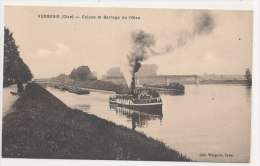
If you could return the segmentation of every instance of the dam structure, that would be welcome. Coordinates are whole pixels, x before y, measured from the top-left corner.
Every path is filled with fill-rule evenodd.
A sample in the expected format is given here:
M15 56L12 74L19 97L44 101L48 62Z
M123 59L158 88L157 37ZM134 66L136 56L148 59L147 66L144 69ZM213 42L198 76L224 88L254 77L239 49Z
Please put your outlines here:
M140 85L168 85L171 83L175 82L179 82L183 84L197 84L205 80L203 79L197 75L156 75L154 76L136 76L135 83L137 86ZM107 76L104 80L112 82L116 84L126 84L126 81L124 77L122 76Z

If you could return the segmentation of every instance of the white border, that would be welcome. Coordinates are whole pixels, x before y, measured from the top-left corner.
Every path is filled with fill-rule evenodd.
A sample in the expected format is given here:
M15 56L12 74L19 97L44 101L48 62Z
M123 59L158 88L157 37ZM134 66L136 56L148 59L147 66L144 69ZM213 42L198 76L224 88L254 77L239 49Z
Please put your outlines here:
M252 99L252 114L251 154L251 163L217 163L195 162L190 163L176 162L160 162L118 161L92 160L64 160L30 159L0 159L0 165L5 166L27 166L31 165L44 166L60 165L65 166L77 165L82 166L93 165L95 166L100 165L105 166L109 165L118 166L124 165L129 166L144 165L155 166L159 165L168 166L176 165L177 166L245 166L260 166L260 121L259 107L260 91L259 87L260 85L259 79L260 75L260 58L259 45L260 47L259 39L260 19L259 14L260 4L260 0L222 0L218 1L214 0L202 0L198 1L186 0L180 1L182 0L133 0L129 1L117 0L106 1L102 0L78 1L50 0L42 1L24 0L16 1L10 0L0 1L0 53L1 57L0 64L0 69L1 77L2 79L3 45L3 37L4 9L4 5L13 5L36 6L42 5L45 6L58 6L103 7L116 7L139 8L164 8L187 9L216 9L239 10L253 10L254 12L253 58L253 76ZM2 88L0 88L0 92L1 96L0 105L2 105ZM0 85L3 86L3 79L0 80ZM0 114L0 124L2 123L2 118ZM2 130L2 126L0 125L0 132ZM1 134L0 143L2 137Z

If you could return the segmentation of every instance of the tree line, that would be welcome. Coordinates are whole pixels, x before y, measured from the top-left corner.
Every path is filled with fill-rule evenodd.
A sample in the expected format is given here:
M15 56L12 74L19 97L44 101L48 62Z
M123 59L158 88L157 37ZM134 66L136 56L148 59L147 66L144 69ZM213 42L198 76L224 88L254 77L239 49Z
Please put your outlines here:
M16 42L13 36L13 34L6 26L4 29L4 66L3 85L5 87L13 84L17 84L18 92L19 93L23 92L23 83L25 83L28 81L32 80L33 76L29 68L24 62L20 56L19 46Z
M81 66L76 69L73 69L70 75L70 78L76 81L84 81L89 80L94 81L92 80L96 80L98 79L94 76L93 75L91 71L88 66Z

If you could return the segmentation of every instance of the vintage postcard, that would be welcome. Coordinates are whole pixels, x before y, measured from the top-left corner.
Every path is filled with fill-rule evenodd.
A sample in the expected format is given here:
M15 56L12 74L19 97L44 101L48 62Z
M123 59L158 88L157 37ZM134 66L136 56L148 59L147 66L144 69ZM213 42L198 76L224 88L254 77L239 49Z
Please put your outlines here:
M2 126L2 158L73 159L165 161L250 163L252 60L253 26L253 12L248 10L157 9L153 8L65 7L31 6L5 6L4 27L4 42Z

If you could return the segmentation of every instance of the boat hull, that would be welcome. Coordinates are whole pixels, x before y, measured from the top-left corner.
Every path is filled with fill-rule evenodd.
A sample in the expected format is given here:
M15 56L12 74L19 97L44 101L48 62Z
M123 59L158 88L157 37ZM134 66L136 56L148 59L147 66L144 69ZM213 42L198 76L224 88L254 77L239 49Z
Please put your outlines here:
M121 107L124 107L129 109L141 111L157 114L162 114L162 103L150 104L130 104L132 105L118 103L114 101L110 101L110 104L115 104Z

